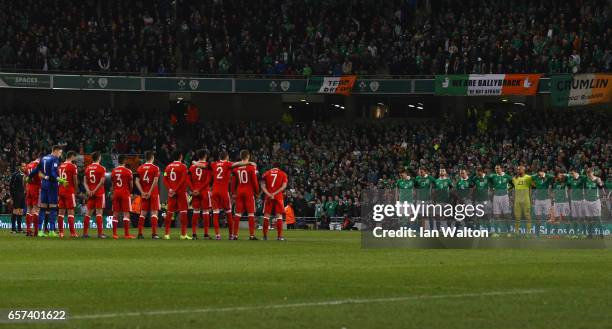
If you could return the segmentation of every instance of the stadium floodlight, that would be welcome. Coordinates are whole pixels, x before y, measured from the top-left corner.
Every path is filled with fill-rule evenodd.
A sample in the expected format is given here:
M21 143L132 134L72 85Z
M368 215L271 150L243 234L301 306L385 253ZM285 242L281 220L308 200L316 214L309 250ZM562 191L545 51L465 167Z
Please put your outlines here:
M291 109L293 108L292 105L289 105L288 108Z
M514 105L525 106L525 103L519 102L515 102Z
M340 106L341 109L345 109L345 107L344 106Z
M504 102L508 102L508 99L506 98L504 98L500 101Z
M417 104L423 106L423 103L422 102L418 102Z
M309 105L309 102L304 103L307 105Z
M306 99L300 99L301 102L306 102Z
M421 106L419 106L416 108L421 110L424 108Z
M334 104L335 107L338 108L341 106L338 104Z
M412 104L407 105L411 108L412 108L416 107Z

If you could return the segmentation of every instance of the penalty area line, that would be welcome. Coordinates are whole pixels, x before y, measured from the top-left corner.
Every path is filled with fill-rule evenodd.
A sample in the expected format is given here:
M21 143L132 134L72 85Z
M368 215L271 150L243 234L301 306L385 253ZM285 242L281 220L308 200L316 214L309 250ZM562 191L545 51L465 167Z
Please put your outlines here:
M117 313L108 313L70 316L69 319L80 320L109 318L165 315L184 314L203 313L226 312L254 311L259 310L280 309L300 307L325 306L356 304L384 303L417 300L442 299L501 296L516 295L541 294L547 291L543 289L530 289L524 290L498 291L474 293L452 294L430 295L421 295L398 297L381 298L359 299L348 299L284 304L277 304L253 306L224 307L220 308L208 308L175 310L168 310L148 311Z

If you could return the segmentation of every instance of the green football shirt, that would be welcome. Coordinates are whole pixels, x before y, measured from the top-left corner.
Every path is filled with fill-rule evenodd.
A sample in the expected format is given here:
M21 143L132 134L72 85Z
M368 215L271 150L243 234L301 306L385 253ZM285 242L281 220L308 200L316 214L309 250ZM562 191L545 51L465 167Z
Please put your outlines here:
M446 177L448 178L439 178L435 179L434 183L434 187L436 199L436 202L449 203L450 201L450 187L452 186L452 182L450 178Z
M428 176L417 176L415 179L415 186L417 189L417 197L419 201L431 201L431 189L434 183L435 179L431 176L427 175Z
M501 175L495 174L489 175L490 183L492 186L494 191L494 195L499 196L508 195L508 190L512 181L512 177L511 176L507 174Z
M550 195L549 191L552 184L553 177L549 175L545 175L543 178L538 175L531 176L535 186L534 189L534 200L545 200L550 199Z
M396 187L398 188L399 192L399 201L403 201L412 202L414 201L413 194L415 184L415 180L411 178L412 179L403 179L401 178L396 181Z

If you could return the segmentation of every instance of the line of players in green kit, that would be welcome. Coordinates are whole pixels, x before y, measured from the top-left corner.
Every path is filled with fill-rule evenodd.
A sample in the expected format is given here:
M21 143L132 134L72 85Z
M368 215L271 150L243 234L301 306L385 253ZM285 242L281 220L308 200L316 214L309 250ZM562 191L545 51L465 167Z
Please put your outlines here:
M602 198L610 214L610 196L612 189L612 169L608 169L606 183L589 167L582 174L576 169L572 169L567 173L559 170L553 175L542 168L530 175L526 174L524 166L517 166L514 176L507 174L502 165L496 165L493 174L482 168L478 168L471 174L465 169L461 169L453 179L444 168L440 168L436 177L431 176L427 168L419 168L415 177L407 170L401 170L396 181L385 186L396 188L399 201L403 202L442 205L449 204L480 205L484 210L484 217L473 216L461 222L442 217L434 218L422 218L411 225L432 229L456 224L476 228L486 228L495 236L502 234L510 236L517 234L557 236L566 235L576 238L583 237L603 236L604 222L609 222L610 218L602 218ZM537 226L531 228L532 215ZM511 223L514 216L514 227Z

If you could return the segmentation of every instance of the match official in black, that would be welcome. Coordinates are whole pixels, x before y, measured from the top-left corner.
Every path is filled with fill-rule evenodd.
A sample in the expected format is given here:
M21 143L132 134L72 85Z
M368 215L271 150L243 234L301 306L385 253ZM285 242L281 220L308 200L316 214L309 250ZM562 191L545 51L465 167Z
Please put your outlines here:
M20 162L19 166L15 172L11 175L10 182L10 192L11 198L13 202L13 207L11 219L11 233L22 233L22 222L23 210L25 207L25 187L24 174L26 163L24 162Z

